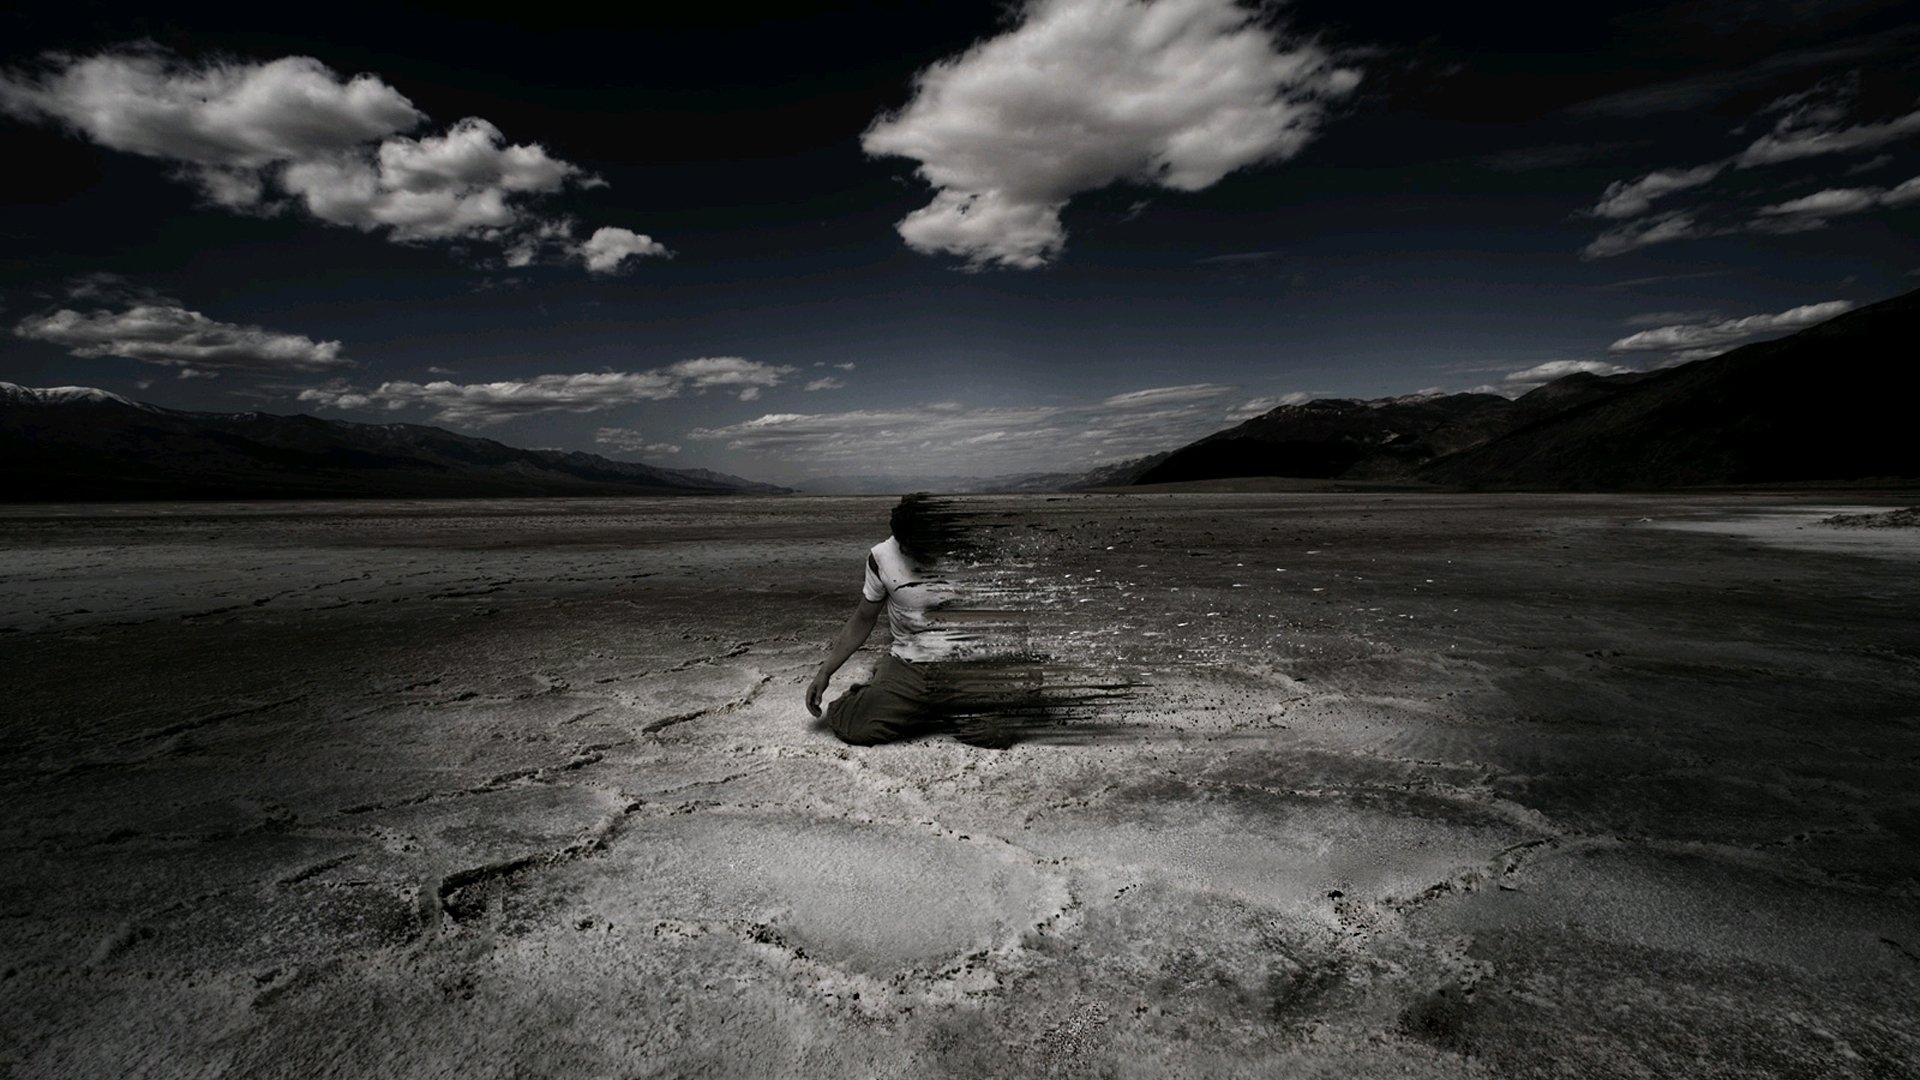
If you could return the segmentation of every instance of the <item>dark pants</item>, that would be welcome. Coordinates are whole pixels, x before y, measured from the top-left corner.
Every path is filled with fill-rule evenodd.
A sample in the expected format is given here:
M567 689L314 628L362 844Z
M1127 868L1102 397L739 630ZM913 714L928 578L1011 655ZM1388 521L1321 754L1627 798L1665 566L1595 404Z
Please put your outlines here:
M960 741L988 747L1002 747L1013 741L1008 728L975 709L965 708L961 697L943 664L908 662L886 653L877 664L871 681L853 687L829 705L824 716L829 727L840 740L855 746L871 746L939 731L952 731Z

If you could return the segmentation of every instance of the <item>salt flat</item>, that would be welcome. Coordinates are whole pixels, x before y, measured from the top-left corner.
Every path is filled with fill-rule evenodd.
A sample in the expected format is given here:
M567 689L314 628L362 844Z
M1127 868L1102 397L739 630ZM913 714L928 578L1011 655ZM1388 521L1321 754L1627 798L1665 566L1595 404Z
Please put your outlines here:
M1026 586L1039 643L1055 656L1137 685L1104 713L995 752L940 737L861 751L841 746L801 708L804 684L858 595L864 547L883 537L888 499L593 500L25 507L0 510L0 664L7 673L0 778L7 874L0 878L0 1070L19 1077L612 1076L1900 1076L1920 1065L1920 566L1907 536L1824 537L1812 523L1849 498L1154 494L969 498L1001 550L994 572ZM884 626L832 691L872 662Z

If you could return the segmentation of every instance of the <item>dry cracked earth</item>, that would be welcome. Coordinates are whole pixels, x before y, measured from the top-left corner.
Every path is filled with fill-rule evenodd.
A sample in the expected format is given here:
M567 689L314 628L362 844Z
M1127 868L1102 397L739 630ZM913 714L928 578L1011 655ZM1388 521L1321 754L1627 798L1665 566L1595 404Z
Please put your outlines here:
M887 499L807 499L17 507L0 512L0 846L0 1074L18 1077L943 1077L948 1076L1897 1077L1920 1070L1920 546L1911 530L1838 535L1813 523L1836 507L1790 498L1146 494L967 499L995 533L999 575L1023 583L1049 652L1138 685L1110 709L997 751L938 736L870 750L843 748L802 710L804 683L857 597L864 548L884 535ZM875 658L884 625L832 692Z

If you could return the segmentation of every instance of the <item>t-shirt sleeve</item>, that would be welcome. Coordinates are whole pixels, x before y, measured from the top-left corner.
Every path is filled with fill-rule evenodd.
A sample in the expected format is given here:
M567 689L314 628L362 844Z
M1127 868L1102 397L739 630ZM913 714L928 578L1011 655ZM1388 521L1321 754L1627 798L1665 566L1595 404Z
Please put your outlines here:
M874 556L869 552L865 566L865 577L863 587L863 596L865 600L876 603L884 600L887 594L887 588L879 573L877 562Z

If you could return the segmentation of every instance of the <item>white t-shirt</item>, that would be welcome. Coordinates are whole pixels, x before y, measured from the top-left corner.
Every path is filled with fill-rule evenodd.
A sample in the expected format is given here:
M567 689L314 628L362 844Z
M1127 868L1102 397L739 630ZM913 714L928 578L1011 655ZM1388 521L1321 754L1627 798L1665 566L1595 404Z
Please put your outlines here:
M954 590L946 580L917 568L892 537L870 549L866 564L863 598L871 602L885 601L889 627L893 638L892 655L913 663L950 659L968 635L935 625L934 611L953 600Z

